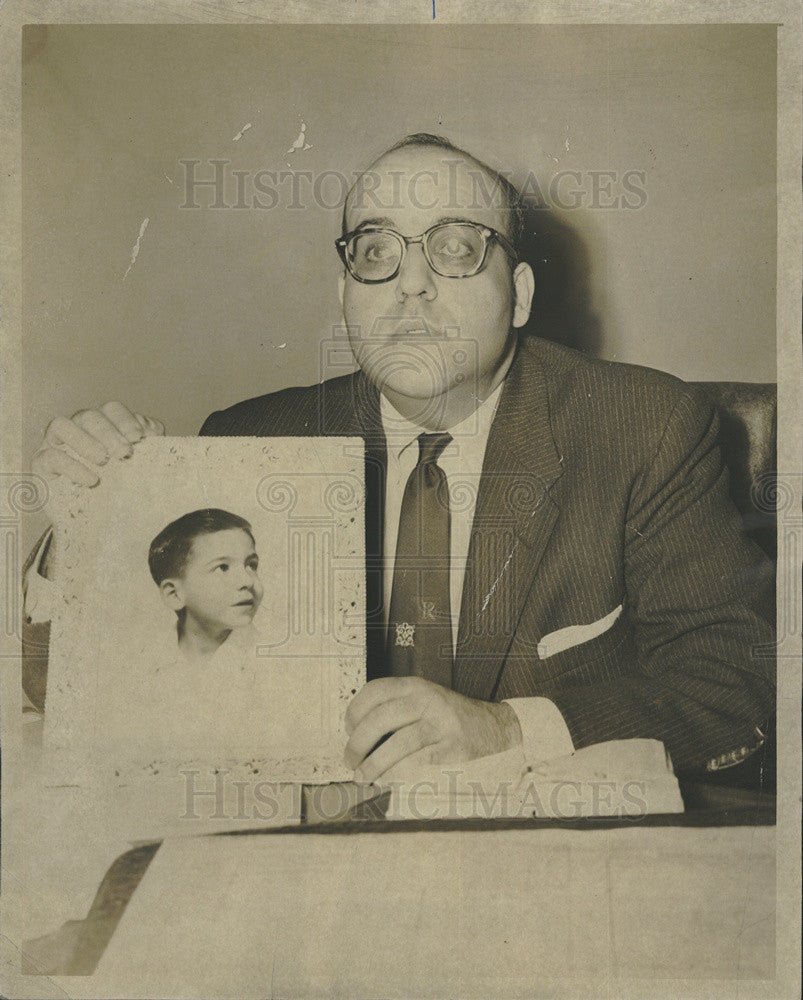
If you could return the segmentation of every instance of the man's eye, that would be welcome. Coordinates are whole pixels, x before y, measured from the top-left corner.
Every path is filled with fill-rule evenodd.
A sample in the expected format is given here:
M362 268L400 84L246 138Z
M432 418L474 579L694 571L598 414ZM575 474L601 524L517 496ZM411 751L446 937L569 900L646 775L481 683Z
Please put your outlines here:
M452 259L464 257L469 255L473 252L471 246L456 237L452 237L442 242L438 247L436 251L439 255L448 257Z
M225 563L221 563L214 567L215 571L219 570L223 572L224 572L228 571L229 567L229 565Z
M363 249L363 255L366 260L371 261L383 261L392 254L392 248L390 244L384 241L367 244Z
M246 564L248 568L254 571L258 571L258 560L254 559L255 560L249 560Z

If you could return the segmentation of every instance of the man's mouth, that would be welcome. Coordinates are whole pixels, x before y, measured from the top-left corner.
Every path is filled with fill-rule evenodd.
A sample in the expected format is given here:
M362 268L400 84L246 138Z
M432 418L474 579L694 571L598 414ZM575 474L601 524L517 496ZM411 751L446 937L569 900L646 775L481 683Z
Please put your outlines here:
M430 339L439 338L443 336L443 331L423 318L417 316L415 317L405 317L395 322L392 328L392 335L396 337Z
M234 607L252 607L255 602L253 598L248 598L235 603Z

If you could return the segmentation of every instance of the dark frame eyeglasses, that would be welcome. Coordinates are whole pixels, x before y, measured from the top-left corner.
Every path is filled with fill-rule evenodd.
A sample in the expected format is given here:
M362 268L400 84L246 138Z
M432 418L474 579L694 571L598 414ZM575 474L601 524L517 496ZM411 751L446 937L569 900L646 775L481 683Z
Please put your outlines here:
M405 259L407 247L412 244L420 243L428 265L438 275L450 278L464 278L478 274L485 264L489 245L494 241L498 242L515 264L518 260L518 255L512 243L502 234L490 227L466 220L456 220L437 223L418 236L408 237L390 228L370 225L361 227L337 239L335 245L342 261L353 278L363 284L377 284L389 281L397 276ZM481 244L476 258L467 268L449 271L438 265L432 251L432 237L443 234L445 230L463 230L467 228L480 236ZM380 233L393 238L398 242L398 258L389 273L380 277L366 277L356 266L354 249L358 238L373 233Z

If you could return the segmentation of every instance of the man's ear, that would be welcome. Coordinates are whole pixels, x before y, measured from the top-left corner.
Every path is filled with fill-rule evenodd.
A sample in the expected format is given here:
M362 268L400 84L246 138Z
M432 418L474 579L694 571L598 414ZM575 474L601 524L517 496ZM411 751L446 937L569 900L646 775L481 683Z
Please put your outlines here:
M513 273L514 301L514 309L512 321L513 327L518 328L523 326L529 318L535 283L533 271L528 263L523 261L518 264Z
M181 593L180 586L180 582L174 579L164 579L159 586L160 593L160 597L167 607L176 612L180 611L185 606L185 602Z

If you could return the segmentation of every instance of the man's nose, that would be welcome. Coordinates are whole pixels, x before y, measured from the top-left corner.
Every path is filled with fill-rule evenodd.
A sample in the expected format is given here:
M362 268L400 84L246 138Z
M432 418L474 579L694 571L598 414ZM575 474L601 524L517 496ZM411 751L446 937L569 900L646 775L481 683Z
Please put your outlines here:
M428 300L434 299L438 293L433 278L433 272L427 261L421 244L410 244L407 248L396 282L396 291L398 300L402 302L409 297L423 296Z

